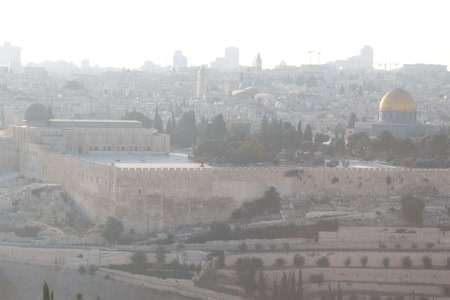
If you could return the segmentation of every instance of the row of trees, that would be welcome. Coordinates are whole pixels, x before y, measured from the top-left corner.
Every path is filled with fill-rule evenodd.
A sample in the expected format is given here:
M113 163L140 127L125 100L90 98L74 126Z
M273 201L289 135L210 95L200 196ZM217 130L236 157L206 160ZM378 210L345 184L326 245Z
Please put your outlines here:
M290 123L275 119L270 120L266 117L263 118L260 128L255 134L251 134L249 124L236 122L231 122L228 124L224 121L222 115L217 115L211 123L200 124L199 141L194 151L194 156L196 160L203 161L218 162L222 163L229 162L237 164L248 164L262 162L270 162L276 159L295 159L298 150L313 152L317 150L321 144L329 140L329 136L324 134L318 133L313 137L313 133L311 128L308 124L303 131L301 121L295 127Z
M429 168L446 168L450 167L450 135L444 132L437 134L427 136L420 139L414 140L410 138L395 138L392 134L387 131L383 131L376 139L371 139L364 132L356 133L348 137L346 149L349 155L358 157L362 159L369 160L380 159L392 162L392 163L408 167Z

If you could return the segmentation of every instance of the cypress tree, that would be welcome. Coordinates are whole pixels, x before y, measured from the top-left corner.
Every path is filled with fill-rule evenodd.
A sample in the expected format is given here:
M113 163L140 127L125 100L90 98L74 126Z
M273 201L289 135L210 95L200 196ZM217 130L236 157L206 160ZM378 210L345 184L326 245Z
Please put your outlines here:
M159 115L158 110L157 108L155 113L154 120L154 125L153 127L160 133L164 132L163 131L163 126L162 121L160 116Z
M50 295L49 287L48 286L46 281L44 281L43 290L43 300L51 300Z
M297 294L297 299L302 300L303 300L303 280L302 271L300 268L298 276Z
M289 295L289 299L296 300L297 296L296 282L295 273L296 272L291 272L290 280Z
M335 300L335 296L334 292L331 288L331 286L332 285L328 284L329 298L329 300Z
M303 136L302 123L300 119L297 126L297 134L299 139L302 140Z
M308 124L305 129L303 137L304 140L307 141L311 142L313 141L312 136L312 130L309 124Z
M262 297L266 297L266 290L265 277L263 272L260 272L259 274L258 287L259 295Z
M282 281L281 279L280 294L280 299L284 300L287 299L288 299L289 290L288 289L288 278L286 273L284 272L283 271Z
M277 279L276 277L273 284L272 298L273 300L277 300L279 299L278 284Z
M340 283L338 281L337 292L337 300L343 300L343 296L342 291L340 287Z

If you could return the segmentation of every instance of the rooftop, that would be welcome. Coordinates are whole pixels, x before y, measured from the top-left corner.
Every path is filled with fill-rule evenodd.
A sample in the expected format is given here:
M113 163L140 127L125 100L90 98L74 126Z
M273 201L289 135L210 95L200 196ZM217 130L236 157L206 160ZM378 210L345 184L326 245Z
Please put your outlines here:
M95 152L79 156L82 159L104 165L113 165L118 168L197 168L201 167L201 164L192 161L188 159L188 155L179 153L172 153L168 155L163 154L147 153L143 152L139 153L105 152Z

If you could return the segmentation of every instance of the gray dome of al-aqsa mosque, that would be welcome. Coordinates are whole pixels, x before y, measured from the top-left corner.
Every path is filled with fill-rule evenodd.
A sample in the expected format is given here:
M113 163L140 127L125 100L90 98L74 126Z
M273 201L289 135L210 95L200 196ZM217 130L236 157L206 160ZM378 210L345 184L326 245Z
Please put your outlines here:
M42 104L38 103L32 103L26 110L24 114L24 123L31 126L43 126L47 125L50 119L50 113L47 107Z
M389 131L393 136L402 138L411 137L420 137L436 133L439 129L439 127L434 125L429 125L418 122L417 117L417 110L416 103L412 95L407 91L401 88L397 88L387 93L382 97L379 105L377 121L372 123L360 122L355 122L355 132L364 132L369 136L376 137L383 131Z

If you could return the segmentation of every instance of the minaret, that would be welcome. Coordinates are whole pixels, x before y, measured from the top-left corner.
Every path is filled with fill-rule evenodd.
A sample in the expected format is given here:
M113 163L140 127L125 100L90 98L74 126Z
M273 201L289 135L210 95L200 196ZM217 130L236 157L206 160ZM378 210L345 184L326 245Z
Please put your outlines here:
M205 99L206 97L206 86L205 69L203 65L202 65L199 70L197 74L197 89L196 94L197 98L201 99Z
M255 63L256 71L260 72L262 69L262 60L260 56L260 55L259 51L258 54L255 60Z

